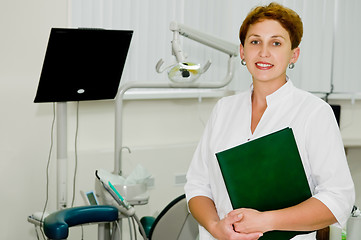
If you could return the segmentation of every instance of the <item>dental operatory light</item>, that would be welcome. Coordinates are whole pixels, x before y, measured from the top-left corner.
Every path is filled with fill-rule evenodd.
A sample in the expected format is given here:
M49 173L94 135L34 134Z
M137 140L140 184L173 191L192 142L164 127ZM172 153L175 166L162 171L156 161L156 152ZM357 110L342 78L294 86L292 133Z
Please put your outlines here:
M161 71L160 69L161 65L165 62L161 59L159 60L156 66L157 73L160 73L167 69L170 69L166 72L168 73L168 78L172 81L176 83L190 83L196 81L200 76L203 73L209 68L210 62L209 63L207 69L201 69L200 64L193 63L191 62L187 62L179 43L179 32L171 29L173 31L172 50L172 54L175 56L177 63L167 67Z
M114 173L122 176L122 114L124 94L129 90L137 88L148 89L152 88L153 89L172 89L176 88L183 89L219 89L225 87L230 83L234 76L236 61L239 61L239 44L232 43L202 32L190 28L181 24L175 22L171 22L170 29L173 33L172 48L172 53L176 59L176 63L165 68L161 69L162 64L164 63L163 59L159 60L155 67L157 72L161 73L167 70L168 76L171 81L167 82L163 81L159 82L146 81L142 82L138 81L130 81L120 86L116 100L115 123L115 130ZM224 78L219 81L196 81L210 66L210 60L203 66L188 61L184 55L179 44L179 37L180 35L188 38L226 54L229 56L227 70Z
M167 73L168 73L168 77L172 82L179 83L190 83L196 81L200 76L203 73L207 70L210 64L210 61L208 66L205 70L205 67L201 68L200 64L198 64L190 62L179 62L177 63L172 65L165 69L169 69ZM164 71L160 71L158 67L156 72L160 73ZM162 60L157 63L161 65L163 62Z
M179 39L179 35L186 37L203 44L229 54L231 56L238 56L238 46L223 40L187 27L181 24L175 22L171 22L170 29L173 33L172 48L172 54L175 56L177 63L169 66L162 70L160 69L162 64L164 63L163 59L159 60L156 66L156 72L161 73L168 68L168 77L172 82L181 83L190 83L195 81L199 78L201 74L205 73L212 64L209 60L203 67L199 64L187 61L187 60L180 46Z

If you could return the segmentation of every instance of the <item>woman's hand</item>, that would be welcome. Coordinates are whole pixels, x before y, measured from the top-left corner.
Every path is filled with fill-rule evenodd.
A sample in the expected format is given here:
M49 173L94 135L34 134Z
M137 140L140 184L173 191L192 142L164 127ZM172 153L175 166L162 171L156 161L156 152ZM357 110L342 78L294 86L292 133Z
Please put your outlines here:
M234 226L236 226L234 225L243 221L242 216L243 215L237 214L228 214L226 217L211 226L209 230L213 236L219 240L257 240L263 235L262 232L249 232L247 233L235 231Z
M335 217L326 205L325 205L319 200L312 197L294 206L277 210L260 212L253 209L242 208L231 211L228 215L232 216L237 215L242 219L233 224L235 231L244 233L259 232L263 233L274 230L297 231L311 231L318 230L337 222Z
M188 204L190 211L199 224L205 228L212 236L219 240L257 240L263 235L262 232L250 232L246 233L236 232L234 228L234 224L242 222L242 215L237 214L237 212L233 211L228 214L222 219L220 219L217 213L214 203L210 198L203 196L196 196L189 200Z
M237 216L240 220L233 223L234 229L236 232L243 233L248 233L259 232L264 233L271 230L271 224L270 220L265 212L260 212L256 210L252 209L242 208L241 209L237 209L232 211L227 215L232 216Z

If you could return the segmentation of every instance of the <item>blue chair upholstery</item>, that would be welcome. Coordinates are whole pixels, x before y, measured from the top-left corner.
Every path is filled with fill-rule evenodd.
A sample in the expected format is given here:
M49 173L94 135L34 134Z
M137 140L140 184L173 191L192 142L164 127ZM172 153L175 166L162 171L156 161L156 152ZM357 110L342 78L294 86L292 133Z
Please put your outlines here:
M69 208L57 211L51 214L44 219L44 224L43 226L45 235L50 239L59 240L67 238L69 233L69 227L89 223L106 222L110 222L118 220L118 210L115 206L98 205L96 206L86 206Z

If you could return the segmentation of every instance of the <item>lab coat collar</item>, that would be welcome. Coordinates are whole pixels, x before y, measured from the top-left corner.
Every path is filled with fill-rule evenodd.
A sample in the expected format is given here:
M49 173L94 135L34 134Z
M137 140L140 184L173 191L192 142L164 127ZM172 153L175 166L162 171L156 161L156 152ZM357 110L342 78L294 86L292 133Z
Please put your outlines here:
M267 96L266 97L267 105L270 106L271 104L280 100L284 100L284 97L289 94L291 93L291 89L293 89L293 84L287 76L286 78L286 83L277 90L271 94Z
M293 83L292 82L288 76L286 76L286 83L274 92L266 97L267 105L269 106L273 103L278 101L284 99L283 97L289 94L294 87ZM249 92L249 102L251 105L251 99L253 91L253 84L251 84Z

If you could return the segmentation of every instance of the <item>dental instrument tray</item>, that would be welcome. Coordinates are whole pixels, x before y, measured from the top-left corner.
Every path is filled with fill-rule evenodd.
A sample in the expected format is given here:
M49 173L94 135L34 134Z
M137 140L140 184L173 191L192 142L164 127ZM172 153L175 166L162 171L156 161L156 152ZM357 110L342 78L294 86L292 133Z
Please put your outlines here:
M128 184L120 184L117 180L119 176L107 172L103 170L97 170L95 174L96 176L95 189L96 195L102 204L115 204L114 199L118 198L126 200L127 203L133 206L136 205L144 205L148 203L149 199L149 194L146 183ZM116 196L111 196L113 192Z

